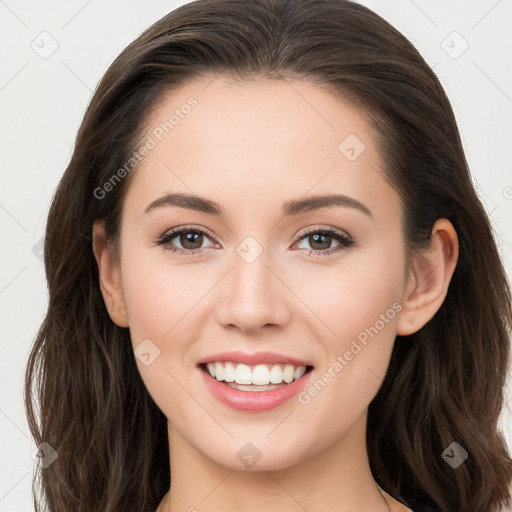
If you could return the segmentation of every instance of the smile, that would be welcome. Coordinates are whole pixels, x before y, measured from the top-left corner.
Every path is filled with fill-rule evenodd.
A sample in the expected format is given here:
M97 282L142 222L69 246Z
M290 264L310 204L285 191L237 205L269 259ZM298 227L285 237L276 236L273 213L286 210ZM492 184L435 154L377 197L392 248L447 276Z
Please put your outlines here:
M207 363L206 366L210 375L217 380L226 383L233 388L251 391L263 391L267 389L272 389L283 383L288 384L300 378L306 372L307 366L280 365L278 364L270 365L266 364L252 365L228 361L224 362Z
M247 364L232 360L214 361L210 358L209 362L203 362L198 365L203 380L214 397L227 406L240 411L265 411L279 406L300 392L310 378L313 370L313 365L276 363L264 364ZM245 358L246 362L252 358Z

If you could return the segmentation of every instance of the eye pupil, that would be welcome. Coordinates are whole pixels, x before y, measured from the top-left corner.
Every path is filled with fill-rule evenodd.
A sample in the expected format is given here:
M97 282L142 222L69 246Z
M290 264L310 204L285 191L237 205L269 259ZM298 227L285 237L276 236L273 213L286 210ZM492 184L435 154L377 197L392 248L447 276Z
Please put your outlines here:
M324 241L324 245L327 244L327 246L325 247L315 247L315 249L321 250L328 249L330 245L330 243L331 237L321 234L313 234L315 235L310 235L310 239L312 238L314 244L319 243L320 245L323 243L318 241L320 238L327 239L327 242Z
M202 235L198 233L186 232L188 233L182 233L180 237L180 242L184 248L191 249L193 249L200 248L202 244L202 238L201 240ZM197 246L197 238L194 241L194 237L198 237L200 241L200 242ZM190 242L193 246L191 247L187 246Z

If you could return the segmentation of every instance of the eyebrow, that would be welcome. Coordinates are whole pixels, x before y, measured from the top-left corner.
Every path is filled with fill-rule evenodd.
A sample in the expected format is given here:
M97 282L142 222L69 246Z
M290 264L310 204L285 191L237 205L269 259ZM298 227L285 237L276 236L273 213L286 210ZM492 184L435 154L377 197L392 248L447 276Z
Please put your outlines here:
M346 207L356 209L368 216L373 217L371 211L364 205L355 199L345 195L339 194L331 194L327 195L316 195L288 201L283 204L283 217L298 215L302 213L324 208L341 207ZM225 215L220 204L209 199L186 193L169 193L155 200L146 208L144 213L148 213L153 210L158 208L172 206L201 212L225 219Z

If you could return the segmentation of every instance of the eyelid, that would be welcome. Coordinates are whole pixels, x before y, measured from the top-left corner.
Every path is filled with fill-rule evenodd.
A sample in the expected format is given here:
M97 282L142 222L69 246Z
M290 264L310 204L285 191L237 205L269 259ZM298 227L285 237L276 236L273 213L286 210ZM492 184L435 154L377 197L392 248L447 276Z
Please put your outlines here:
M314 225L307 228L297 236L297 240L299 240L309 233L314 232L323 232L325 231L330 232L334 232L345 237L354 241L356 241L355 237L354 237L349 233L345 230L340 229L333 226L323 227L318 225Z
M343 235L350 239L355 240L353 236L345 230L340 229L332 226L323 227L318 225L314 225L306 228L297 236L294 243L299 240L307 234L312 232L323 231L334 231L341 235ZM162 237L175 232L179 232L188 229L191 231L197 231L206 233L208 236L218 243L219 243L217 237L207 228L201 226L193 225L185 225L179 226L166 230L161 236Z
M185 225L181 226L177 226L169 229L164 232L159 238L166 237L164 236L175 234L179 234L184 231L195 231L206 234L210 238L218 243L217 237L209 230L205 227L194 225Z

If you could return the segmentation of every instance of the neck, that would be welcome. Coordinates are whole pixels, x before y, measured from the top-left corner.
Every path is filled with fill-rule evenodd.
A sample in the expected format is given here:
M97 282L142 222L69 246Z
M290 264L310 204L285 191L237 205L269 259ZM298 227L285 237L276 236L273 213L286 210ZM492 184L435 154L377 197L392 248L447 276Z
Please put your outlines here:
M284 469L272 470L238 470L220 465L191 446L169 422L168 424L171 472L171 490L164 498L157 512L216 512L220 510L227 512L258 512L262 510L269 512L304 509L310 512L322 512L329 510L340 512L366 511L387 512L394 510L392 500L385 497L374 480L369 467L365 438L366 414L364 414L335 446L328 446L323 450Z

